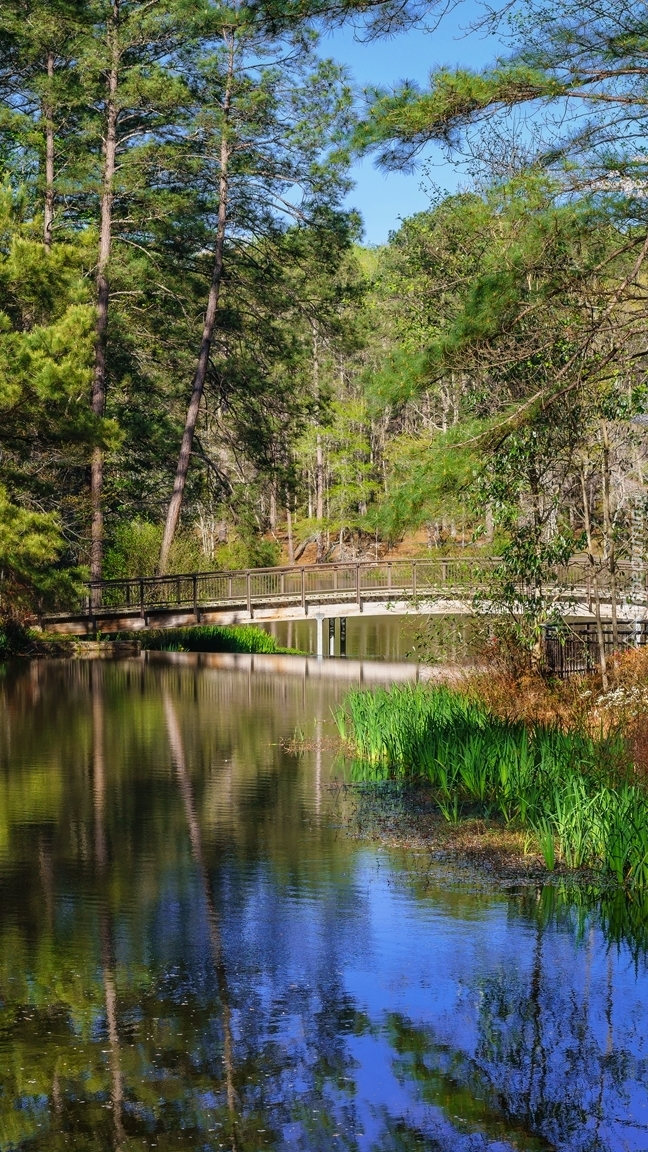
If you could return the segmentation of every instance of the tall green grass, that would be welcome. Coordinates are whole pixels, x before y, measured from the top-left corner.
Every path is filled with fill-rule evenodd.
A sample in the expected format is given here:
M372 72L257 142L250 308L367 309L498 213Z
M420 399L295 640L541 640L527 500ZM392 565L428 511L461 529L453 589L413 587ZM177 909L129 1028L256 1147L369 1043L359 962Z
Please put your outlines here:
M292 651L278 647L273 636L261 628L252 625L232 626L203 625L194 627L146 630L137 634L144 650L171 651L270 654L274 654Z
M530 729L523 724L507 722L493 715L478 701L445 687L429 688L419 685L380 690L350 692L336 716L340 736L351 746L357 758L353 769L357 779L370 780L421 778L429 781L441 810L448 819L457 820L466 815L498 815L507 823L528 829L535 838L550 871L558 858L568 867L599 869L620 884L648 886L648 796L628 779L630 766L623 742L616 738L595 740L583 734L540 725Z

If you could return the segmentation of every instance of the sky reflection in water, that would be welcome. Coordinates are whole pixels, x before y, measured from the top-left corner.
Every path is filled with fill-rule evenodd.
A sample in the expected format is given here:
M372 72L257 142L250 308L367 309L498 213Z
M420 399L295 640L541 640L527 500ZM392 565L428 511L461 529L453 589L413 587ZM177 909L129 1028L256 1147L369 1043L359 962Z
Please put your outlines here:
M556 893L491 894L433 876L425 887L400 870L397 858L347 837L340 827L344 799L329 790L330 754L316 743L345 684L193 667L187 658L164 665L75 663L25 665L8 671L1 688L0 809L0 1149L255 1149L495 1152L557 1148L593 1152L648 1148L648 983L642 948L608 944L598 917L561 907ZM313 736L314 750L298 760L285 747L297 728Z

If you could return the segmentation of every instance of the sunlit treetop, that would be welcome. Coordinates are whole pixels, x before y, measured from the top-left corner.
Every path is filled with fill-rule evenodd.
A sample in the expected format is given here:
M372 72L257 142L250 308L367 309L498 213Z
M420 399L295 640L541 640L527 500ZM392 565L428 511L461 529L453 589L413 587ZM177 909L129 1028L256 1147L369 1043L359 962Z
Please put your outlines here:
M648 118L648 31L644 5L634 0L629 4L568 1L558 7L533 0L523 0L489 22L507 51L484 71L441 68L431 73L428 90L422 91L411 83L371 93L366 117L355 138L360 151L377 150L381 161L388 166L410 165L427 142L441 141L456 150L469 132L496 118L509 122L513 109L527 117L527 127L537 131L536 161L544 163L567 159L587 164L602 179L626 179L625 190L637 192L639 185L629 188L628 179L639 181L645 177Z

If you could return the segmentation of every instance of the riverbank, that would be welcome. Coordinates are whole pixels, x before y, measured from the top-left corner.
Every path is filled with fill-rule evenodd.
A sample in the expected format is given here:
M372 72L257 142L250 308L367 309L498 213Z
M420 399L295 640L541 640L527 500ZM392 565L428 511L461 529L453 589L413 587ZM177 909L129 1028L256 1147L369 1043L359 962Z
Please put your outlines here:
M416 686L349 693L336 718L355 794L351 829L394 846L428 851L437 859L463 860L505 879L547 879L550 874L578 875L636 889L648 887L648 799L645 766L634 752L645 750L648 705L646 652L637 652L617 659L615 687L605 695L598 689L595 676L565 685L552 685L531 677L526 684L496 674L468 676L456 688Z
M432 867L448 866L455 884L457 876L469 879L471 883L489 883L504 888L546 883L550 879L566 879L578 883L591 883L595 876L589 869L574 870L557 861L554 870L549 873L541 852L524 829L508 827L498 820L466 817L453 825L444 818L429 787L416 783L406 784L390 783L368 785L343 783L331 787L339 794L341 819L347 834L354 838L406 854L415 862L414 870L421 876Z
M36 658L75 659L111 658L120 659L139 655L142 651L241 654L302 655L299 651L280 646L272 635L255 625L233 626L200 626L170 629L145 629L137 633L118 634L116 638L96 638L90 639L52 635L12 622L0 628L0 661L17 657Z

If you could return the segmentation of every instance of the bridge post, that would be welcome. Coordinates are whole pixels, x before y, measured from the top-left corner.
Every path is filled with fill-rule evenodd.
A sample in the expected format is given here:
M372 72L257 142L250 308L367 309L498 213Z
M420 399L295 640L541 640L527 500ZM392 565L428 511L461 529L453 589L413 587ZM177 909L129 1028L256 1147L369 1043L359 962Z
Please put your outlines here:
M249 570L246 574L246 581L247 603L247 611L252 619L251 594L251 578Z
M140 604L140 615L143 620L145 618L144 601L144 581L141 577L139 582Z
M316 620L316 652L318 660L323 659L324 649L323 630L324 616L318 613L315 618Z
M360 564L356 563L356 599L358 608L361 612L362 609L361 598L360 568Z
M302 565L301 572L301 601L302 611L306 614L306 607L305 584L305 570Z
M197 575L194 574L192 579L193 589L192 587L193 595L193 611L197 622L198 622L198 603L197 580Z
M412 570L413 597L415 601L417 597L417 565L416 561L413 561Z
M335 657L335 640L336 624L335 617L330 617L329 620L329 652L328 650L329 657Z
M347 629L347 619L344 617L340 617L340 657L346 657Z

